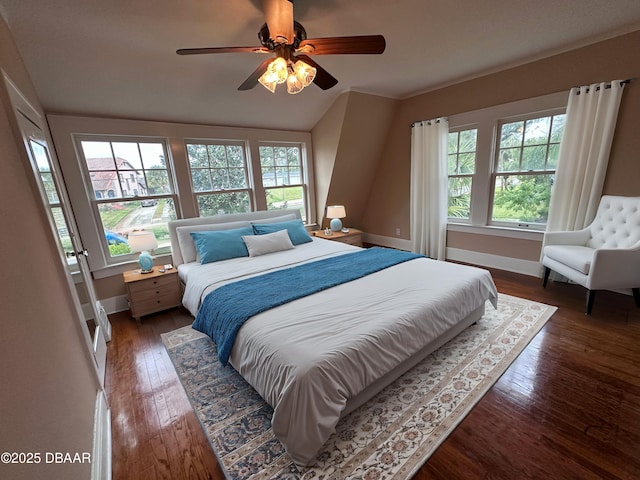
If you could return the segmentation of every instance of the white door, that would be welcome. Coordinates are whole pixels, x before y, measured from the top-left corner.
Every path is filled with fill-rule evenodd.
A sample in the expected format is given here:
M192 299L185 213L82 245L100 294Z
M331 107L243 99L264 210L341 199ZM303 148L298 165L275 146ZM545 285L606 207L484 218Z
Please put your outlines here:
M100 381L103 385L106 362L106 342L110 337L111 328L106 313L98 311L97 300L87 260L87 252L82 245L70 206L56 157L49 147L48 132L46 125L41 116L30 104L5 74L4 78L23 139L24 146L30 161L34 175L39 188L60 253L60 258L68 272L67 277L87 345L93 356Z

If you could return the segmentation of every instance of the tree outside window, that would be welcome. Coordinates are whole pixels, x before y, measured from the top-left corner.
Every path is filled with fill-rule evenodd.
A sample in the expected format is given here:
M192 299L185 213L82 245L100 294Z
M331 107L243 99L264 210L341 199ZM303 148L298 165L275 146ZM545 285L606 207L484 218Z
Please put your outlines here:
M307 214L306 186L303 173L301 149L299 145L264 144L259 147L262 184L265 191L267 210L290 209L299 209L303 221L306 221Z
M476 158L477 128L458 131L450 132L448 136L448 217L458 219L469 219L471 206L471 194L473 179L476 167Z
M501 123L497 146L492 218L494 222L516 223L520 226L527 226L531 224L546 224L551 193L565 120L565 114L548 116Z
M250 212L251 208L250 194L245 157L245 150L243 144L222 143L202 144L188 143L186 146L188 154L192 185L200 216Z

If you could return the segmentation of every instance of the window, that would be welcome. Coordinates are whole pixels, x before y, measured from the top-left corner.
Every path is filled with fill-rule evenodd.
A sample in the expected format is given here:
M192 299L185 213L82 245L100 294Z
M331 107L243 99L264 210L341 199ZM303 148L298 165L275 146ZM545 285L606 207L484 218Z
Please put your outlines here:
M271 198L278 188L296 187L298 192L280 192L280 197L286 197L289 205L302 202L307 223L315 221L310 133L224 127L59 115L52 114L48 118L81 238L89 254L87 258L94 278L106 278L128 269L138 256L128 252L127 235L132 229L149 228L155 232L160 246L151 253L160 258L156 262L170 262L170 240L167 234L167 222L177 217L184 218L206 215L263 210L286 205ZM297 159L287 165L288 181L281 175L270 180L278 183L263 186L260 158L260 147L284 147L287 155Z
M450 132L448 136L448 216L459 220L463 219L468 220L470 216L472 183L476 167L476 158L477 128Z
M65 252L74 252L67 223L59 197L57 184L51 168L51 162L46 144L42 144L35 140L30 138L29 145L31 152L37 164L40 179L57 231L61 244ZM66 262L70 265L76 265L76 260L74 256L69 255Z
M175 197L171 175L168 165L164 142L157 140L122 140L122 137L110 138L103 138L99 140L82 138L78 140L91 190L92 203L102 230L102 241L110 258L118 257L132 253L128 245L127 236L131 231L145 229L153 232L158 242L156 253L162 253L170 243L167 222L176 218Z
M565 91L532 98L449 116L448 161L449 199L448 222L451 228L465 231L485 227L502 227L510 229L503 234L520 237L524 234L515 230L545 230L550 198L564 124L567 97Z
M303 222L307 220L307 192L302 165L301 145L263 144L259 148L262 183L265 193L268 210L287 209L300 209Z
M243 143L221 143L217 142L209 144L186 144L190 170L192 186L200 216L248 212L252 210L245 155L245 149Z
M553 180L557 164L561 137L564 129L565 115L561 114L512 121L500 122L496 148L492 217L494 223L516 224L521 227L527 227L533 224L542 225L546 224Z

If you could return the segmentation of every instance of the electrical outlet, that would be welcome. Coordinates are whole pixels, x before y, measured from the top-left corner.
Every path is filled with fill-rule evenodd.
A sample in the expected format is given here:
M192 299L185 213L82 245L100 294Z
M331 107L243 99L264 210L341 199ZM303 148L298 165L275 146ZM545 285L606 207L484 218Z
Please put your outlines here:
M395 235L399 237L401 234L401 230L400 228L396 228L395 231Z

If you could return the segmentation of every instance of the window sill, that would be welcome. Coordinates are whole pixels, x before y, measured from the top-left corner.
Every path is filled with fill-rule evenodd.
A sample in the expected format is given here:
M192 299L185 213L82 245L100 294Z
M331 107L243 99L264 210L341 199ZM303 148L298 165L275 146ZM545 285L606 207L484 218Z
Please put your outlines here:
M529 240L542 241L544 235L544 231L532 230L526 230L514 228L491 226L478 226L462 224L448 223L447 226L447 231L459 232L493 236Z
M128 262L120 263L111 265L92 271L92 276L96 280L120 275L126 271L138 268L138 264L137 261L130 261ZM172 258L170 254L161 254L153 257L155 265L163 265L172 262Z

